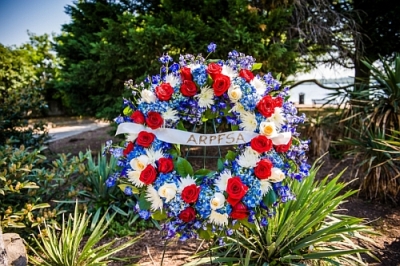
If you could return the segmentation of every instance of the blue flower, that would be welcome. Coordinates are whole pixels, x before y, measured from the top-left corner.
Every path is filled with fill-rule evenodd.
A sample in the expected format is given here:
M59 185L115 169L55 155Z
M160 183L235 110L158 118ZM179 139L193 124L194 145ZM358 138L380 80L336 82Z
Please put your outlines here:
M217 45L215 43L211 42L207 47L207 51L210 52L208 53L215 52Z

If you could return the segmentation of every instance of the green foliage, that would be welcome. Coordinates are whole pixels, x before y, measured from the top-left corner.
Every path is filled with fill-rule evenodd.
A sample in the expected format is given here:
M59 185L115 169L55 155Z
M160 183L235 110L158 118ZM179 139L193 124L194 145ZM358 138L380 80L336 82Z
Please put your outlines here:
M29 115L39 113L46 108L40 89L34 85L36 80L34 67L29 58L29 54L26 50L20 49L11 49L0 44L0 145L4 145L9 138L15 146L23 145L28 146L34 146L39 147L43 142L47 136L42 123L37 123L28 127L28 119Z
M296 40L288 39L285 25L289 24L291 12L286 9L276 9L265 12L256 8L249 8L248 1L202 1L194 3L193 1L165 1L153 5L152 12L137 13L128 11L127 5L110 1L81 2L69 7L68 12L72 18L72 23L63 26L63 34L57 37L56 51L64 61L62 76L63 80L56 86L65 93L65 101L71 111L86 115L94 114L111 119L118 115L123 95L130 92L124 90L124 81L133 78L137 81L152 73L158 73L160 66L158 59L162 54L168 52L177 61L180 54L206 52L206 46L211 42L215 42L218 46L215 58L226 58L227 53L234 49L253 56L262 64L261 72L283 73L290 75L296 71L298 54L296 50Z
M53 202L69 199L74 199L79 192L76 188L81 184L79 177L90 174L85 170L85 163L90 153L85 154L81 153L77 156L70 158L66 155L62 154L49 165L46 157L41 154L41 149L26 148L22 146L18 148L14 148L8 145L0 146L0 221L4 230L17 232L26 239L33 231L32 227L42 223L46 219L56 226L59 212L68 209L61 204L56 204Z
M353 91L347 94L347 97L351 99L350 104L343 111L339 128L343 129L341 136L336 143L338 147L343 147L344 153L354 157L358 164L356 175L359 179L361 193L370 199L390 199L396 203L400 188L399 176L400 172L399 158L398 154L392 153L394 148L383 143L398 137L394 130L400 129L400 122L399 118L400 112L400 55L397 55L393 62L387 62L381 58L382 61L376 66L365 60L364 63L371 73L373 81L370 86L366 87L361 91Z
M69 217L67 221L63 221L60 232L46 223L44 225L44 230L40 230L40 238L34 237L37 248L29 247L35 255L30 257L30 262L34 265L63 266L68 265L80 266L99 265L106 265L113 260L112 255L128 247L137 242L140 237L133 238L124 242L123 244L115 244L119 239L114 238L113 240L104 243L103 240L109 227L112 218L107 221L105 215L99 220L94 223L94 227L83 246L82 243L90 221L90 216L85 212L82 214L78 212L78 205L76 202L74 215Z
M344 190L347 184L338 182L341 174L331 179L326 178L320 181L314 180L318 169L313 168L309 177L300 182L294 180L291 185L292 190L297 199L278 206L274 216L268 218L268 226L262 226L260 220L256 220L252 227L241 227L230 237L224 238L225 244L221 246L213 246L211 257L198 259L187 265L198 265L211 262L228 262L232 265L305 265L301 263L329 263L335 265L366 265L359 254L366 253L373 256L368 250L361 247L357 244L357 240L373 241L364 235L372 233L368 227L364 225L362 219L336 213L340 203L357 191ZM198 257L206 255L208 251L204 251L194 257Z

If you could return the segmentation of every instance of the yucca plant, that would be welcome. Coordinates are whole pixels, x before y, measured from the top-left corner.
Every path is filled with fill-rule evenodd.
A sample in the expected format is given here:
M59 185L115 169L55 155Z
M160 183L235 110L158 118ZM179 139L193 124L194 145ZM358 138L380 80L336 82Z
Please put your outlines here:
M195 255L193 261L186 265L198 265L213 262L221 262L230 265L300 265L321 263L337 265L366 265L359 254L366 253L374 257L368 250L356 244L358 240L370 241L367 235L373 232L364 223L363 219L340 214L336 212L343 201L357 191L344 190L347 184L338 182L342 173L332 179L326 178L320 181L315 181L315 176L318 169L313 168L310 176L301 182L293 181L291 187L297 199L278 206L274 216L268 218L268 225L262 225L261 221L256 220L250 228L241 228L230 237L224 239L225 245L211 247L211 255L206 257L210 250L201 252Z
M337 145L345 145L353 148L346 151L345 153L353 157L356 171L354 177L359 179L360 194L369 199L378 199L385 200L389 199L396 203L400 189L400 155L390 143L397 138L395 131L392 135L384 134L379 128L373 129L365 129L364 127L360 130L351 129L356 137L352 138L343 138Z
M106 265L113 260L112 255L128 247L137 242L140 236L126 241L120 245L116 245L117 238L103 244L108 228L112 219L106 221L106 214L97 222L93 230L87 238L85 237L90 219L90 215L85 212L79 213L78 208L78 204L76 203L74 215L69 217L67 221L63 221L62 226L60 231L45 223L44 229L39 229L40 233L39 237L33 236L36 247L28 246L35 256L30 256L30 261L33 265L52 266L75 266ZM119 260L126 260L129 258L119 258Z

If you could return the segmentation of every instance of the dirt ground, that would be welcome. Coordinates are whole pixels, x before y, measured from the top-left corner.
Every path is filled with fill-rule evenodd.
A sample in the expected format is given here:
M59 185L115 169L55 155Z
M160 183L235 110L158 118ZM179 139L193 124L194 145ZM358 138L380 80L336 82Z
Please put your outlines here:
M341 206L342 212L352 216L364 218L366 223L373 227L379 235L372 237L376 243L367 245L380 260L379 263L368 258L369 265L382 265L389 266L400 265L400 206L364 200L356 196L354 196ZM124 251L123 254L129 256L138 256L141 258L135 262L141 265L160 265L163 255L164 247L166 244L163 265L171 265L175 266L182 265L190 260L189 257L199 250L205 247L207 243L197 240L193 240L182 243L175 241L163 242L161 233L158 230L153 229L142 232L144 235L138 243ZM113 131L111 127L105 127L92 131L88 131L72 137L56 141L48 144L48 154L53 153L68 153L75 154L80 151L85 151L89 147L95 156L97 155L105 141L110 139L119 140L109 134ZM329 174L335 175L345 168L348 168L342 178L347 181L352 179L351 176L353 161L348 159L340 160L326 158L324 163L318 173L318 177L324 177ZM111 265L131 265L133 264L114 263ZM310 160L310 164L314 161Z

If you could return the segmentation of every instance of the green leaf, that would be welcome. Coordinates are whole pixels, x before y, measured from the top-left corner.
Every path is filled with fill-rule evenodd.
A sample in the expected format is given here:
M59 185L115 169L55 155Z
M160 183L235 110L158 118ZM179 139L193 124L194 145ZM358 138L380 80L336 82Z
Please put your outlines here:
M159 210L155 211L152 215L152 217L154 220L161 221L167 219L167 215L166 212L162 212L161 210Z
M50 204L46 203L42 203L40 204L35 205L32 207L32 211L37 209L48 208L50 207Z
M151 206L151 203L148 201L147 200L145 196L145 193L142 193L139 198L139 208L142 210L149 210Z
M226 156L225 155L226 160L232 161L235 160L237 154L235 153L237 152L234 152L230 150L229 150Z
M126 188L126 187L130 187L132 189L132 193L134 194L138 194L139 192L139 190L135 187L131 185L127 184L119 184L118 187L124 192Z
M128 106L124 108L123 113L125 116L130 115L132 113L132 109Z
M234 131L238 131L239 129L239 125L233 125L232 123L231 128L231 130Z
M270 206L274 203L276 202L277 198L277 196L274 190L272 189L270 189L268 193L264 196L263 201L264 205L269 207Z
M252 71L257 70L262 68L262 63L255 63L254 65L253 63L252 70Z
M193 176L194 172L192 167L190 163L185 159L181 157L177 157L179 158L174 162L175 171L176 170L180 176L185 177L188 175Z
M222 158L219 158L217 162L217 167L218 171L222 171L224 168L224 162Z
M212 239L213 235L211 231L209 230L205 230L201 229L200 231L199 229L199 235L201 239L209 240Z
M184 125L182 120L180 120L176 127L176 129L182 130L183 131L187 131L187 130Z
M210 169L200 169L198 170L193 174L196 176L206 176L213 171L209 170Z

